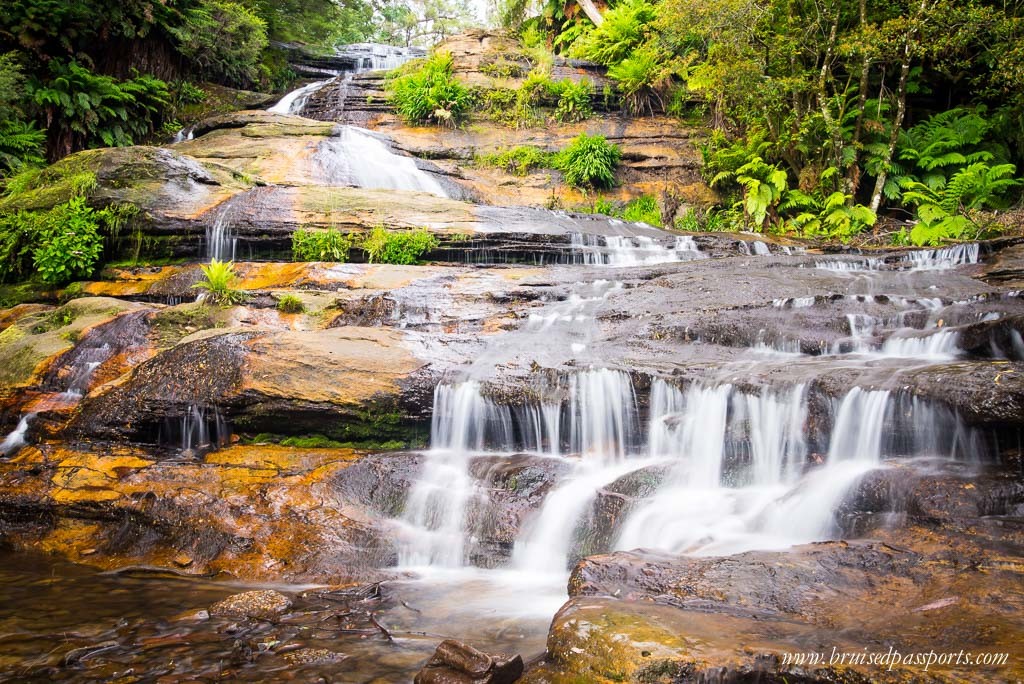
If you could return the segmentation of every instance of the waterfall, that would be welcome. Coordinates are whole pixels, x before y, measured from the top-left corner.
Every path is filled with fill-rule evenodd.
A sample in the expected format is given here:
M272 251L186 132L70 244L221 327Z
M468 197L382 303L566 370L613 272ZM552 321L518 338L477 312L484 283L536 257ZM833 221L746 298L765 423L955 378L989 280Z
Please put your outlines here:
M180 417L166 419L158 437L158 443L168 447L175 447L182 456L196 456L227 444L231 434L231 429L226 420L216 408L209 408L191 403Z
M206 256L208 260L235 261L237 246L237 239L232 230L232 223L236 209L234 203L229 199L218 210L212 225L206 228Z
M34 419L36 413L27 413L21 417L14 430L9 433L0 443L0 455L5 456L14 452L19 449L27 443L26 437L30 422Z
M311 95L331 81L331 79L310 83L288 93L281 98L277 103L270 107L267 111L272 113L281 114L293 114L300 115Z
M879 354L886 357L909 358L937 361L954 359L959 352L958 343L959 336L957 332L947 330L928 335L901 337L891 336L883 344Z
M888 268L904 271L948 270L958 266L978 263L980 256L980 244L972 243L936 249L916 250L908 252L889 264L884 258L872 257L846 261L835 260L816 262L816 268L839 272L869 272L882 270Z
M565 396L561 403L546 400L515 407L499 404L485 396L483 385L471 379L452 385L441 384L435 388L430 447L420 477L411 489L401 523L409 530L408 541L399 556L402 566L432 565L456 568L464 563L465 520L468 503L478 494L468 470L472 456L485 452L514 453L525 449L549 456L560 456L563 444L589 468L599 473L604 466L618 463L633 449L637 430L637 410L632 384L627 373L605 369L593 369L574 374L565 383L548 388L544 394ZM551 510L556 518L565 519L569 514L560 508ZM586 489L578 480L570 486ZM570 495L560 494L558 501Z
M833 427L828 454L828 463L849 460L864 462L877 463L881 457L882 428L888 406L890 394L888 391L866 391L855 387L841 400Z
M911 270L946 270L958 266L978 263L980 256L980 246L977 242L936 249L918 250L910 252L900 260L900 265L905 265Z
M512 444L513 426L509 408L492 403L481 395L481 385L473 380L453 385L439 385L435 388L431 435L431 448L426 457L424 467L419 479L411 488L402 520L410 530L408 541L400 552L400 564L404 566L432 565L446 567L459 567L464 563L464 522L466 506L474 492L474 485L468 471L470 455L495 444Z
M448 196L439 182L429 174L419 168L413 158L395 154L381 138L367 130L352 126L340 126L336 135L320 143L314 157L320 181L329 185L352 186L371 189L384 189L423 192L443 197Z
M575 261L589 265L602 265L622 267L686 261L705 257L691 236L677 236L672 245L666 246L647 236L603 236L574 232L569 235ZM618 221L612 220L611 225L625 225Z

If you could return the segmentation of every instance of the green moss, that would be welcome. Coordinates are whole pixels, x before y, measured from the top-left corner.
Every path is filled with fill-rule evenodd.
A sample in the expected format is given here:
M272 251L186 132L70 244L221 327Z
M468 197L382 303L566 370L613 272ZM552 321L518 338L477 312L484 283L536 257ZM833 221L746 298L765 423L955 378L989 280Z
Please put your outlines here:
M152 321L152 326L157 335L157 345L162 348L174 346L183 338L199 330L217 327L217 322L214 317L214 308L198 303L168 308L156 313Z
M10 179L7 184L7 195L0 200L0 212L11 212L23 209L29 210L46 209L68 201L74 197L86 194L96 187L96 173L99 169L102 152L98 150L88 150L71 155L44 169L30 169Z
M271 433L260 433L250 439L244 440L250 444L278 444L286 447L308 449L356 449L374 451L394 451L407 448L407 443L399 440L393 440L381 441L377 440L343 441L336 440L322 434L296 435L288 436Z

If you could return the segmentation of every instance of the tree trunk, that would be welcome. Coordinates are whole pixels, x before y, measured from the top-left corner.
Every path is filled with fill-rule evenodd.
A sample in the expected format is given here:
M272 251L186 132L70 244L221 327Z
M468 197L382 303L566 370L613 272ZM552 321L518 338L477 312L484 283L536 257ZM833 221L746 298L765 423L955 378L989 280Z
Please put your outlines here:
M891 131L888 146L884 155L872 194L870 206L871 210L877 214L880 206L884 187L887 181L888 169L892 159L906 110L906 85L911 66L911 53L909 37L904 50L904 59L901 65L900 76L897 89L897 110Z
M858 99L858 107L852 143L854 157L847 174L845 191L852 195L856 195L860 182L860 176L859 157L868 92L871 62L870 51L865 48L860 77ZM859 24L863 32L867 24L866 0L859 0Z
M600 26L603 22L603 17L598 9L592 0L577 0L577 3L595 26Z
M914 45L919 23L925 15L929 0L922 0L917 13L912 21L905 38L900 74L897 90L897 110L890 135L889 143L880 168L872 195L870 209L877 214L880 206L884 187L887 181L888 169L893 157L896 145L906 111L906 105L907 83L915 50Z

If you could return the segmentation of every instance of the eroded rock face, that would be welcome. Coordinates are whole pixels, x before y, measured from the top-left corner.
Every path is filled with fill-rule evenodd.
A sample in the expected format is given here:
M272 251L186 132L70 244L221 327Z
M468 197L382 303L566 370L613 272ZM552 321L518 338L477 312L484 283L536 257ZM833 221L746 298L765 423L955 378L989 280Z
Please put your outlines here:
M0 534L6 543L60 553L76 561L108 568L143 565L191 575L227 574L251 580L345 582L368 577L394 563L396 551L377 527L377 517L354 498L343 496L330 484L333 478L363 457L353 450L288 448L273 446L233 446L196 459L166 462L138 448L106 448L100 453L45 446L22 449L17 456L0 463Z

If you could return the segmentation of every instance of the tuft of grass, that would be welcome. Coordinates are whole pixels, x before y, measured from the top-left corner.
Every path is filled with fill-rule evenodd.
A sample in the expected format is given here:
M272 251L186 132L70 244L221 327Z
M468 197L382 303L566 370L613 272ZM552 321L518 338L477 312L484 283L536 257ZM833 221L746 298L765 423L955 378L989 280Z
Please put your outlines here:
M206 278L192 286L193 288L205 290L209 300L216 304L227 305L240 303L246 300L247 294L237 288L238 279L233 262L222 262L214 258L209 265L200 266Z
M533 146L519 146L512 148L486 155L482 155L477 158L477 163L484 166L499 168L513 175L522 177L539 168L552 168L555 163L555 154Z
M290 294L284 294L278 300L276 306L277 310L282 313L295 314L302 313L305 311L305 307L302 301L297 296Z

